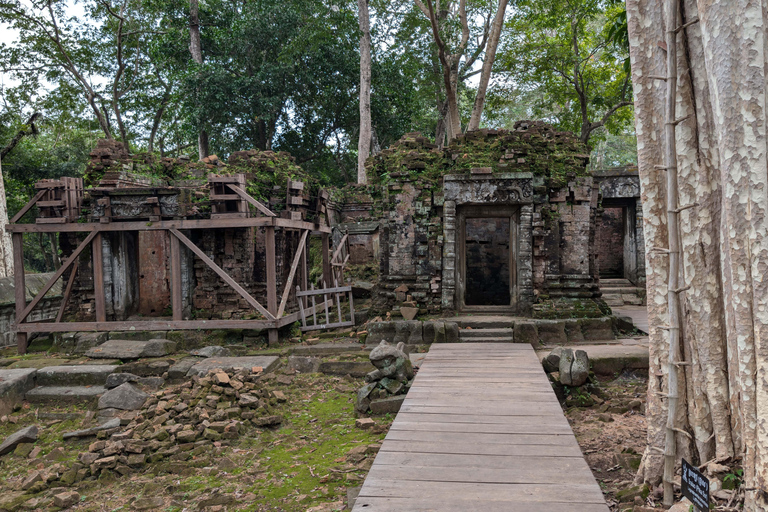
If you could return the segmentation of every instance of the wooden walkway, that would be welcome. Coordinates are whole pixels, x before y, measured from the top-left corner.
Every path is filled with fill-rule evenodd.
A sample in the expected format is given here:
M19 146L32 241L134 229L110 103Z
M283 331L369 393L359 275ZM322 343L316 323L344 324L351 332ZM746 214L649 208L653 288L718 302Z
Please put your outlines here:
M483 343L433 345L415 379L414 383L383 444L365 481L354 507L353 512L456 511L515 512L608 512L603 495L586 462L532 347L528 344Z

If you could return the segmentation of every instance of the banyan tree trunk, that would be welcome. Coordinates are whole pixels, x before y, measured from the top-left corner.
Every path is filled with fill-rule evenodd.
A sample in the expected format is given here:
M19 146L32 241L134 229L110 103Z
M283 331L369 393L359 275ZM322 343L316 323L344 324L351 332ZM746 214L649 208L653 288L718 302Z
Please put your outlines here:
M740 456L745 470L746 510L768 511L768 391L768 277L768 191L768 154L766 72L768 61L768 7L762 2L700 0L681 0L677 36L677 84L675 90L677 120L686 118L675 127L676 169L663 171L665 116L666 82L650 77L667 75L666 29L663 0L627 0L638 148L638 159L644 207L651 363L648 396L648 444L637 479L656 485L662 478L664 437L669 402L664 395L669 383L667 356L669 352L667 295L670 279L668 254L651 248L667 248L668 238L666 172L676 172L680 205L698 205L680 212L681 258L680 287L691 287L679 294L683 319L682 344L683 358L691 364L680 370L678 411L675 417L675 427L688 433L676 433L676 461L683 457L696 464Z

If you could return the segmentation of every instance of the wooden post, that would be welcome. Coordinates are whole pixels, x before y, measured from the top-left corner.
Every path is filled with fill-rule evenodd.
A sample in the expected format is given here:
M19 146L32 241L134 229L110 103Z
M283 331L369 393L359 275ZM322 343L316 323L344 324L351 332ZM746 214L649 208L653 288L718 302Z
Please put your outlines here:
M308 290L309 274L309 270L307 264L307 255L309 248L310 241L308 237L307 242L302 251L301 262L301 289L304 291Z
M330 236L326 233L322 233L321 237L322 241L322 250L321 248L323 263L323 268L322 283L329 283L333 282L330 259ZM325 284L322 285L325 287Z
M18 323L26 307L26 290L25 275L23 257L23 233L13 233L12 237L14 264L15 300L16 322ZM16 336L18 355L26 354L28 333L17 331Z
M103 255L102 236L99 232L93 239L92 246L93 270L93 275L96 321L99 322L106 322L105 296L103 266Z
M183 313L181 277L181 249L179 239L175 236L169 233L170 249L171 293L171 303L173 319L175 321L183 319Z
M265 227L265 234L266 266L267 292L267 309L271 314L276 316L278 311L277 294L277 281L275 252L276 254L275 231L275 227ZM268 329L268 336L269 344L274 346L278 341L278 328Z

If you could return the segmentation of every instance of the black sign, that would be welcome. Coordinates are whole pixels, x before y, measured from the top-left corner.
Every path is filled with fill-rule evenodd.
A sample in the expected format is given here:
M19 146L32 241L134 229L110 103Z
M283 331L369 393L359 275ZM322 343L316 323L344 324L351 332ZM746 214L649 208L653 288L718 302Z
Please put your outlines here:
M705 511L709 511L709 480L700 472L696 468L692 466L684 459L682 459L682 476L681 483L682 495L687 498L693 503L697 510Z

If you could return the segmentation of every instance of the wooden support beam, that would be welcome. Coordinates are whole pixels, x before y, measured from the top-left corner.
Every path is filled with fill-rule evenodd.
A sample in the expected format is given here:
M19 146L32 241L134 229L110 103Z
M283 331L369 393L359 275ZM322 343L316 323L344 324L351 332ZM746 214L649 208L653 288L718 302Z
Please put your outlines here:
M266 227L265 233L266 269L267 291L267 307L270 313L277 317L278 308L277 297L276 253L275 231L274 227ZM269 329L268 334L268 343L272 345L276 344L278 340L278 333L276 329Z
M181 276L181 249L179 239L171 233L170 238L170 261L171 283L171 298L172 316L174 321L179 321L183 319L182 289Z
M74 262L66 287L59 310L56 317L55 322L61 322L67 304L71 295L72 289L79 266L79 259Z
M26 291L25 272L23 258L23 234L14 233L12 237L14 268L15 306L17 321L18 324L18 318L23 318L23 314L26 304ZM22 332L17 331L16 336L18 354L22 355L26 353L27 345L27 334Z
M300 262L302 272L301 275L301 287L304 291L308 289L309 277L308 258L309 244L309 240L305 245L303 252L302 250L301 264Z
M38 191L36 195L10 220L8 224L14 224L28 212L37 202L41 198L48 192L44 189Z
M201 250L191 241L184 235L176 229L170 229L169 231L195 254L253 307L269 320L274 320L277 318L267 310L236 282L222 269Z
M321 236L322 244L321 251L322 255L323 273L322 277L323 287L325 287L325 283L329 283L332 282L331 266L330 261L330 238L329 234L323 233Z
M98 231L92 241L93 271L93 276L96 322L106 322L106 303L104 283L104 273L102 236Z
M100 223L87 223L67 222L60 224L6 224L6 231L23 233L38 232L87 232L98 230L103 232L118 231L150 231L174 229L182 230L260 227L269 226L292 229L313 230L313 232L330 234L331 230L329 226L298 220L284 219L277 217L239 217L231 218L198 219L162 220L157 222L137 221L113 222L105 224ZM53 220L59 222L62 218Z
M264 205L257 200L252 197L244 190L237 186L233 184L227 184L228 187L233 190L236 194L249 203L257 208L261 212L265 215L269 217L276 217L277 215Z
M309 232L310 231L304 231L300 240L290 271L282 296L281 301L276 316L278 319L282 316L284 312L297 269L301 260L301 255L303 254Z
M19 303L17 299L17 310L16 323L21 324L52 287L55 283L74 262L80 254L91 242L98 233L97 231L92 231L85 239L75 250L72 254L53 275L52 277L30 303L23 309L21 313L18 313ZM14 233L14 240L17 234L21 245L21 234ZM23 263L23 257L20 251L18 257L21 258ZM26 302L22 299L22 305Z

